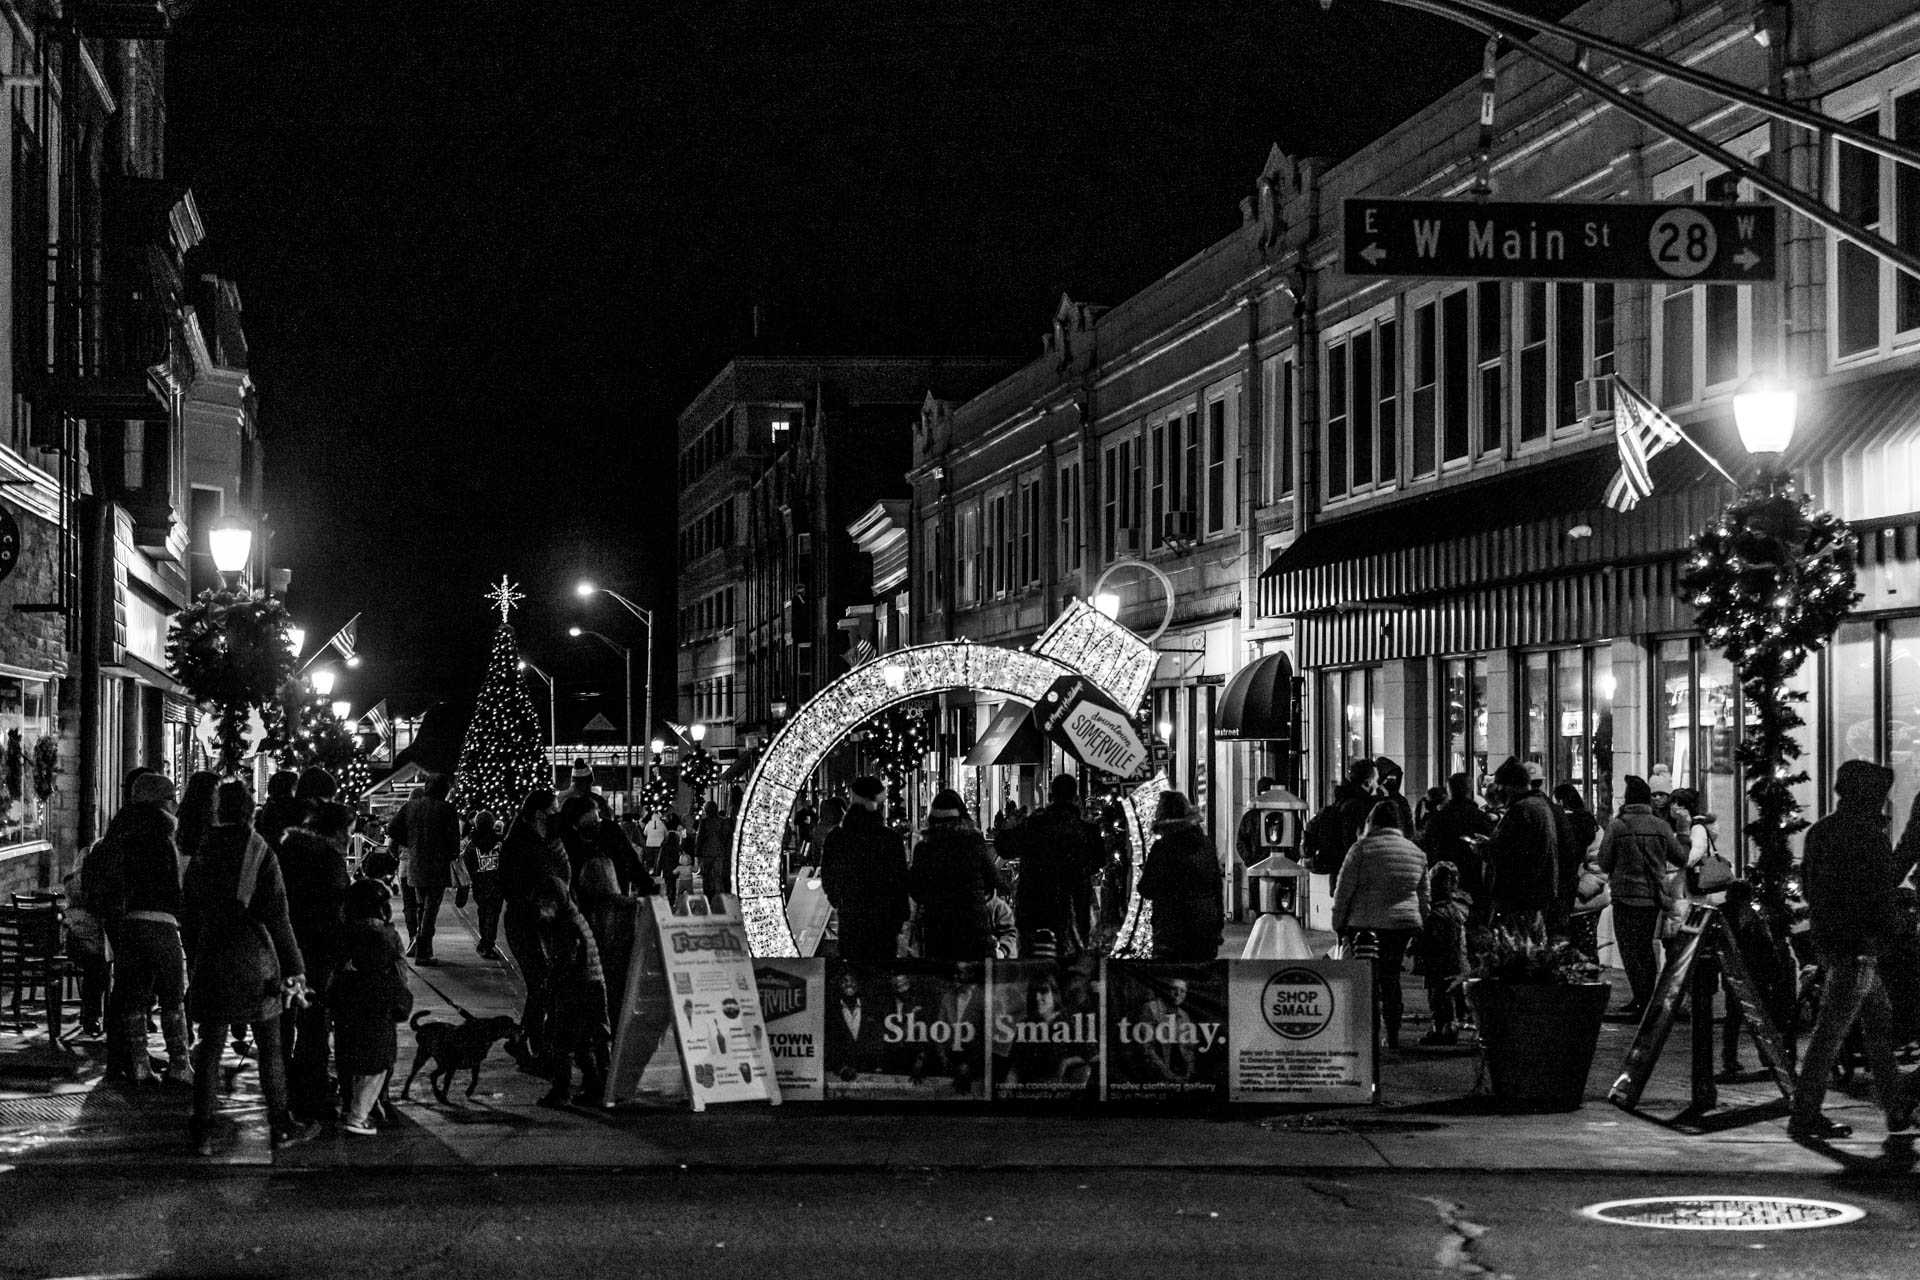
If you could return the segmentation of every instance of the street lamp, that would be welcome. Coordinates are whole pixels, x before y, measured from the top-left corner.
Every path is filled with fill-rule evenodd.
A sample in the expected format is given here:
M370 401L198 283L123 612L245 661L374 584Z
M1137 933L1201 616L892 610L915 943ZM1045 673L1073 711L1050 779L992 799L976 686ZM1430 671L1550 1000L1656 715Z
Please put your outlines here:
M626 681L625 712L625 755L627 788L631 792L634 763L633 759L632 692L632 649L594 630L571 626L568 633L575 638L591 636L622 656L625 664Z
M336 700L331 703L331 711L335 718L343 722L348 719L351 711L351 702L344 700Z
M292 656L297 659L303 650L306 633L304 627L294 626L289 626L286 631L287 638Z
M546 682L549 690L550 765L558 762L557 743L557 684L547 672L522 656L517 664L519 670L526 671L530 670Z
M707 725L695 721L689 728L689 736L696 745L702 743L707 734Z
M237 516L227 515L215 520L209 530L209 550L216 569L221 574L227 589L235 589L242 579L251 554L253 530Z
M644 704L643 712L645 727L650 734L653 729L653 678L654 614L651 609L637 604L622 594L612 589L598 586L589 580L582 580L576 586L576 594L583 599L599 594L608 596L625 608L646 626L646 649L643 696ZM645 782L651 783L653 763L648 761Z
M657 763L659 757L663 754L666 745L663 739L656 737L651 740L649 744L651 753Z
M337 672L330 666L313 668L308 677L311 688L317 697L323 699L329 698L336 684Z
M1735 419L1743 445L1765 465L1786 451L1793 436L1797 414L1797 393L1761 378L1753 378L1742 385L1733 398Z

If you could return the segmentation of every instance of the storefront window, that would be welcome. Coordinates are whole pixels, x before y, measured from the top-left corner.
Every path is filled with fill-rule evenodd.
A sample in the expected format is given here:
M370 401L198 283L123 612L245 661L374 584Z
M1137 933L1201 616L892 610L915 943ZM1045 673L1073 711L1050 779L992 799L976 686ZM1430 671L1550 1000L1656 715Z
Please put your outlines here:
M1322 671L1318 685L1317 717L1320 758L1317 780L1320 803L1329 798L1334 785L1344 778L1348 765L1357 759L1377 757L1384 738L1385 708L1380 699L1380 667Z
M50 694L48 681L0 675L0 750L4 751L4 788L0 790L0 845L13 845L47 838L47 803L36 785L36 761L41 741L53 735Z
M1488 779L1487 710L1487 659L1482 657L1448 659L1444 661L1440 695L1443 702L1435 719L1443 731L1442 753L1448 775L1463 772L1468 774L1473 794L1483 793Z
M1612 806L1613 698L1615 687L1609 648L1592 647L1525 654L1521 670L1521 691L1525 717L1524 760L1542 765L1549 790L1563 783L1573 785L1597 813Z
M1829 664L1832 707L1830 754L1835 766L1848 759L1878 760L1880 737L1876 716L1879 701L1876 686L1877 664L1874 623L1854 622L1840 626L1829 648Z
M1730 662L1720 652L1703 648L1699 654L1698 704L1700 723L1696 732L1697 762L1691 784L1699 790L1707 812L1719 817L1718 838L1730 848L1737 840L1731 828L1740 825L1741 799L1736 772L1735 750L1741 735L1737 685ZM1683 785L1676 775L1676 785Z
M1895 775L1891 800L1894 835L1897 839L1910 813L1916 792L1920 787L1920 777L1916 777L1916 766L1920 766L1920 618L1893 619L1885 624L1888 635L1886 670L1887 707L1885 763L1893 768Z

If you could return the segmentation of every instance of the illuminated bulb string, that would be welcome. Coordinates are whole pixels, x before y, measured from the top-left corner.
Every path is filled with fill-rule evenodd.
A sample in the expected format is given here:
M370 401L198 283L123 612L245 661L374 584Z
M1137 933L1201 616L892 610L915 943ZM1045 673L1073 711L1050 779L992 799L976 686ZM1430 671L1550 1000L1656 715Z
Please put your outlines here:
M551 766L545 749L540 722L519 670L518 650L511 626L502 621L495 633L485 679L460 754L455 787L456 802L462 807L486 809L508 818L517 813L526 795L534 788L551 785Z

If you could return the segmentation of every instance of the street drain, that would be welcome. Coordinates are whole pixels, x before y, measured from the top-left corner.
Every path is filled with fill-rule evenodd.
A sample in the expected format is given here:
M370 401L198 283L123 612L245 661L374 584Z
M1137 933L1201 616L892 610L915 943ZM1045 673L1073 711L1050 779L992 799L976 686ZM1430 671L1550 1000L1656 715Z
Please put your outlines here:
M1620 1200L1588 1206L1579 1211L1585 1216L1605 1223L1675 1230L1711 1230L1754 1231L1806 1229L1851 1223L1865 1217L1864 1210L1850 1205L1808 1199L1747 1196L1682 1196Z

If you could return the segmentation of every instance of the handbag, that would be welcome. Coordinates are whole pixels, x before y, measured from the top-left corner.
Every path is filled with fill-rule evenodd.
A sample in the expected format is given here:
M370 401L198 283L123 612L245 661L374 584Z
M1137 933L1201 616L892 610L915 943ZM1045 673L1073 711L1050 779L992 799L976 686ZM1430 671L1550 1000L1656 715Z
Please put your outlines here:
M1731 863L1717 852L1717 843L1709 830L1709 850L1699 863L1694 864L1688 868L1687 879L1690 892L1696 895L1704 895L1724 890L1735 879Z

